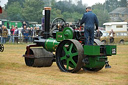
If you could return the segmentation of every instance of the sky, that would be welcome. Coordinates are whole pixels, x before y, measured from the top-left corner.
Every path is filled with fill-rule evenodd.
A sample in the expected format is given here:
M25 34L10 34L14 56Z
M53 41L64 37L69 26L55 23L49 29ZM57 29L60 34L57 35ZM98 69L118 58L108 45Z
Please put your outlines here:
M88 6L91 6L95 4L96 3L104 3L106 1L104 0L82 0L83 4L88 4ZM6 4L8 0L0 0L0 6L2 6L3 8L4 4ZM79 1L77 0L72 0L75 1ZM58 1L60 0L56 0Z
M6 4L8 0L0 0L0 6L4 7L4 4Z
M82 0L83 4L88 4L86 5L91 6L95 4L96 3L104 3L106 1L104 0ZM75 2L80 1L78 0L71 0ZM60 1L60 0L56 0L59 1ZM61 0L62 1L64 0ZM67 1L68 1L69 0L67 0Z
M104 0L83 0L81 1L85 4L88 4L88 6L91 6L95 4L96 3L104 3L106 1Z

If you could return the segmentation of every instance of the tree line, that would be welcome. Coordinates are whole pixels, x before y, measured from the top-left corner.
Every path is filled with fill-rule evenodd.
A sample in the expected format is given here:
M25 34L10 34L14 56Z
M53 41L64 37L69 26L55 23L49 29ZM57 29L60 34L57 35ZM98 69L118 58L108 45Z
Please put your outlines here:
M87 5L82 3L81 0L76 3L78 4L74 4L73 5L72 0L66 1L68 0L61 0L57 2L56 0L8 0L8 2L5 6L4 9L3 14L0 15L0 18L5 18L11 21L32 21L36 22L41 23L41 18L43 17L42 12L43 8L46 6L51 6L52 10L51 11L51 22L54 18L58 17L65 18L63 19L69 22L72 22L77 21L77 20L82 18L83 14L85 13L85 9L87 6ZM121 1L115 0L106 0L105 3L101 4L102 3L96 3L96 4L92 6L93 11L97 16L99 20L99 26L102 26L104 22L108 22L109 20L109 12L110 12L118 7L126 7L127 5L127 4L126 0L119 0Z

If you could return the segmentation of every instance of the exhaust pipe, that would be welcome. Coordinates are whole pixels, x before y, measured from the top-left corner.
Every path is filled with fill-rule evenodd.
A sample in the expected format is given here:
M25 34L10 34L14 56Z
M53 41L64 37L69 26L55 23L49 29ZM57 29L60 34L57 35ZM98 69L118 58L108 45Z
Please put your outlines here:
M49 38L50 32L49 34L50 26L50 13L51 7L44 7L45 13L45 28L44 37L45 39Z

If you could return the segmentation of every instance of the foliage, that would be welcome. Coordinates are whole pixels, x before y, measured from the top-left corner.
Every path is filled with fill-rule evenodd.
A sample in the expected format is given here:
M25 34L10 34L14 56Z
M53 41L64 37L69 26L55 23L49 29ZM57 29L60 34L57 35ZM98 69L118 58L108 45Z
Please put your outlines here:
M120 7L126 7L127 5L127 0L121 0L119 1Z
M22 20L21 9L20 3L19 2L15 2L9 5L7 10L5 11L7 11L8 19L10 20L17 21Z
M6 19L7 17L7 13L3 8L2 10L2 14L0 14L0 19Z
M127 7L127 0L106 0L105 4L104 2L105 8L108 12L110 12L119 7Z
M9 5L13 4L15 2L19 2L20 6L23 7L23 2L26 0L8 0L8 2L6 6L4 7L7 9Z
M68 1L70 2L66 1L60 1L54 4L54 7L57 9L61 10L61 12L63 16L64 19L69 22L73 22L76 21L81 18L83 14L85 11L86 6L84 5L79 1L77 5L71 3L71 0Z
M109 15L107 11L108 10L104 10L104 5L103 5L99 3L94 5L93 5L92 9L93 7L93 12L96 14L99 21L99 26L103 26L103 23L107 22L108 20L109 22Z
M51 10L51 20L56 19L54 18L59 17L63 18L63 15L61 14L61 10L54 8Z
M118 0L106 0L105 5L105 9L109 12L110 12L117 8L118 6L119 8L119 4Z
M23 4L24 8L22 8L22 14L25 20L28 21L32 21L41 22L42 12L42 8L44 7L43 4L44 4L42 0L25 0L25 2Z
M15 21L13 20L18 20L18 21L20 20L33 21L41 23L41 18L43 17L42 15L42 11L45 5L46 6L51 6L52 10L51 11L51 22L54 18L59 17L63 18L68 22L72 22L77 21L77 20L82 18L82 16L85 11L86 5L82 4L82 1L80 0L76 3L78 4L74 4L73 5L72 0L66 1L68 0L63 0L63 1L61 0L57 2L57 0L8 0L8 2L6 6L5 7L5 12L6 10L8 15L8 19L12 20ZM108 13L117 8L118 7L126 7L127 3L126 4L126 0L119 0L121 1L115 0L106 0L104 4L102 4L98 3L92 6L93 10L93 11L97 16L99 20L99 26L102 26L103 23L109 21L109 17Z

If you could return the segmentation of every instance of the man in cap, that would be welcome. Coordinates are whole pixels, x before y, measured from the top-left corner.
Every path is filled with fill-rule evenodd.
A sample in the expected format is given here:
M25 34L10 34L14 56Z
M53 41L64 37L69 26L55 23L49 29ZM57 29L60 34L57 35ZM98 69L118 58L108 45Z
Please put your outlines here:
M88 7L86 8L86 13L84 13L83 17L80 24L82 25L84 23L86 25L84 26L85 45L93 45L94 42L94 27L96 26L96 29L98 29L98 19L97 19L97 16L92 11L91 7ZM94 26L94 25L96 25Z

